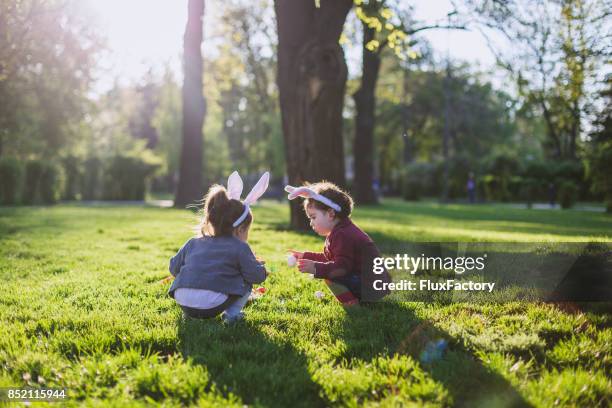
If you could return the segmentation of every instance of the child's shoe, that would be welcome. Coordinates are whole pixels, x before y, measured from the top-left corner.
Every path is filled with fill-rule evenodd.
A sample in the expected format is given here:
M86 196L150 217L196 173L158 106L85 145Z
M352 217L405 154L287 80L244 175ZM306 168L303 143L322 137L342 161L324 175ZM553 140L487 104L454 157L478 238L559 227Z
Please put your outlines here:
M245 320L244 319L244 314L243 312L239 312L239 313L233 316L228 316L225 312L222 316L222 319L225 324L230 324Z

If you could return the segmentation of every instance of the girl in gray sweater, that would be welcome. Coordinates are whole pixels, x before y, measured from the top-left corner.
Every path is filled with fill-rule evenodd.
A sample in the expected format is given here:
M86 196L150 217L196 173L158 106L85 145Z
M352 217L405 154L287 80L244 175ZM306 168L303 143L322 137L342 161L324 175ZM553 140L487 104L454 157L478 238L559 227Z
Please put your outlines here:
M218 185L212 186L205 197L203 218L200 227L200 237L189 239L170 261L170 273L176 277L168 292L182 308L187 316L195 318L211 318L221 314L224 321L231 322L243 319L242 310L248 300L253 284L261 283L266 279L267 273L263 263L256 259L247 242L249 230L253 217L249 207L265 192L268 184L269 174L265 173L244 201L239 201L243 183L237 172L233 172L228 181L228 188Z

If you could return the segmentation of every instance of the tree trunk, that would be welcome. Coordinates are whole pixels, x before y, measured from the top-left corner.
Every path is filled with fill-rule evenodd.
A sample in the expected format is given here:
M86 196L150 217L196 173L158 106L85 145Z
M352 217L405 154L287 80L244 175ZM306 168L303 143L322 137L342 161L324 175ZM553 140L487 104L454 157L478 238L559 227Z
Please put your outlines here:
M415 154L414 147L409 128L409 123L410 109L408 101L409 87L409 68L408 66L403 69L403 100L402 107L403 145L403 154L402 154L404 166L413 162Z
M188 7L188 18L184 38L184 80L182 94L183 117L182 122L182 145L180 161L179 180L175 200L175 207L181 207L194 202L202 197L203 177L202 173L203 165L203 124L206 108L203 93L203 65L201 49L203 37L204 0L189 0Z
M449 153L450 131L451 131L450 124L451 101L450 100L451 73L450 62L447 61L446 76L444 82L444 117L443 140L442 152L443 154L443 168L441 201L444 203L448 202L449 194L449 159L450 161Z
M300 185L306 181L313 182L325 179L345 187L345 173L342 131L342 113L347 74L347 68L343 51L339 44L339 40L347 14L353 4L352 0L332 0L322 1L317 9L314 0L275 0L278 35L278 67L277 78L279 90L287 172L290 185ZM291 227L297 229L308 229L308 222L298 200L291 201Z
M364 23L363 28L363 37L362 52L363 56L361 86L353 96L356 106L356 120L354 146L354 160L355 178L353 184L354 197L357 203L366 204L376 204L378 200L373 188L374 152L375 101L375 92L380 66L380 57L378 52L368 50L366 46L375 36L375 30Z
M569 137L570 137L569 145L567 155L568 159L573 160L577 160L576 150L577 146L576 147L577 140L579 136L581 128L581 122L579 101L575 100L572 107L572 124L570 133Z

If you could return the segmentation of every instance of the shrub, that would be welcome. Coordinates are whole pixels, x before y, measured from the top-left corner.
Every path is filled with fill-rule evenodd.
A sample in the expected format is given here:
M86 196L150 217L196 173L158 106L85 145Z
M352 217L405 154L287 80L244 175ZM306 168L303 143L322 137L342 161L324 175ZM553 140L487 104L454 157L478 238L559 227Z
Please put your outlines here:
M26 204L37 204L41 203L40 192L40 187L41 177L44 170L44 163L40 160L29 160L25 166L25 176L23 188L23 197L22 201Z
M499 153L492 156L488 159L488 174L492 176L495 181L494 183L490 181L488 184L489 191L492 197L491 198L502 201L508 201L511 197L511 186L512 178L517 176L519 173L519 163L515 156L505 153Z
M83 174L81 178L81 185L82 199L87 200L96 200L101 198L102 174L102 164L100 159L95 156L90 156L84 161L83 168L84 166Z
M67 200L78 200L81 195L80 193L82 185L83 170L82 169L82 161L77 156L70 155L63 158L62 161L65 179L65 185L62 196L62 199Z
M26 204L55 204L60 198L63 185L63 174L61 169L56 163L50 162L45 162L41 160L31 160L26 163L25 177L23 189L23 202Z
M6 205L16 204L18 196L22 173L22 168L18 160L12 157L7 157L0 159L0 203Z
M589 170L590 175L593 181L592 189L594 192L602 194L606 205L607 212L612 213L612 177L610 176L612 173L612 140L604 143L601 143L591 160Z
M564 181L571 181L577 184L581 184L584 179L584 167L581 161L573 160L566 160L562 161L552 161L553 176L561 183Z
M155 170L159 167L159 163L150 157L133 155L115 155L109 162L105 176L105 198L111 200L144 200L146 191L147 180L154 174Z
M51 162L43 164L43 170L40 176L39 190L39 194L42 204L54 204L58 202L61 196L64 185L64 175L62 169L58 164Z
M522 199L526 201L528 208L532 208L532 204L537 200L542 187L542 181L532 178L522 178L522 184L520 188L520 194Z
M525 167L522 173L523 178L535 180L541 183L545 183L552 180L552 171L550 163L546 161L540 160L533 160L526 163Z
M536 201L547 201L551 198L547 187L554 179L550 162L543 160L534 160L526 163L521 175L522 180L520 190L521 199L526 201L528 205Z
M578 193L578 186L574 182L570 181L563 181L560 186L558 192L559 200L560 204L563 209L568 209L572 207L575 203L577 199Z
M498 189L498 180L494 175L490 174L486 174L478 180L479 190L483 190L486 201L494 201L499 198Z
M458 155L449 159L449 168L448 193L449 199L455 199L459 198L463 199L467 197L467 183L469 179L469 173L473 171L476 163L468 157L464 155ZM443 161L439 170L441 175L443 173Z
M415 201L426 195L435 194L436 190L436 184L435 180L436 176L436 165L431 163L414 162L408 165L403 169L402 178L402 197L406 200Z

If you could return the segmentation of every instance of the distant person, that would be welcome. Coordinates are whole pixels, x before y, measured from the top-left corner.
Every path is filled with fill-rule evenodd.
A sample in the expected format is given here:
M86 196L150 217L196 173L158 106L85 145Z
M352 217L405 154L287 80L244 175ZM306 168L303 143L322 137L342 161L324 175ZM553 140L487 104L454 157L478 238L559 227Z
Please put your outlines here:
M469 201L471 204L475 203L475 195L476 185L473 172L470 172L468 178L467 184L466 185L468 196Z
M344 306L354 306L364 302L377 301L388 293L387 289L379 290L373 286L376 280L389 283L390 278L386 270L377 276L373 273L374 258L380 258L380 253L372 239L351 221L350 217L353 207L353 200L348 194L332 183L320 182L311 185L299 187L286 186L285 190L289 193L290 200L300 197L304 197L303 207L310 221L310 225L317 234L326 238L323 252L319 253L289 250L296 259L299 272L312 274L316 279L323 279L337 300Z
M549 182L549 190L548 188L549 196L549 203L551 208L553 208L555 207L556 197L556 188L555 184L551 182L550 184Z
M372 187L376 200L379 200L381 195L380 183L379 183L378 179L374 179L372 183Z
M189 239L170 261L170 273L176 277L169 290L169 295L175 299L187 316L194 318L212 318L221 314L224 321L229 323L243 319L242 309L246 304L252 291L252 284L261 283L266 279L267 273L263 262L257 260L247 242L249 231L253 218L249 205L254 203L265 191L268 185L269 173L265 173L243 202L239 201L243 184L238 173L234 172L229 178L227 189L220 185L211 186L205 198L204 214L200 229L200 237Z

